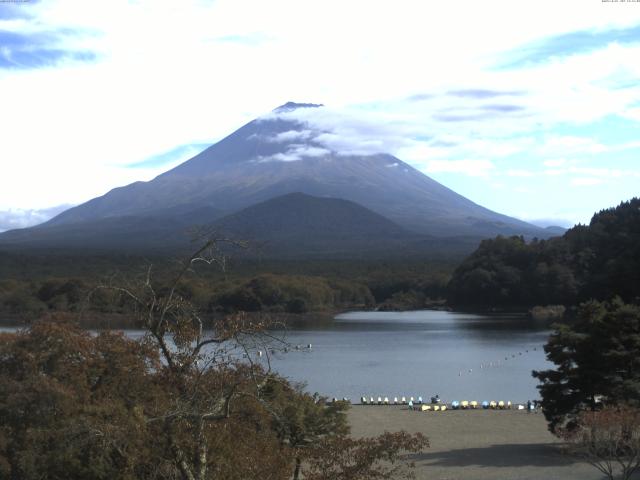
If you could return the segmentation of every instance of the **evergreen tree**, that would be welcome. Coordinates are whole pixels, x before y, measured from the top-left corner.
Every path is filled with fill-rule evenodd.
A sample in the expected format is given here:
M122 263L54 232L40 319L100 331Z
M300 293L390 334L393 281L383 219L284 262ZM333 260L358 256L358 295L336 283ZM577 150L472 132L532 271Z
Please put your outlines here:
M601 401L608 405L625 404L640 405L640 306L626 305L618 298L606 304L592 301L581 305L578 321L573 325L557 325L545 348L547 359L556 365L556 369L532 372L542 382L538 388L542 397L542 406L551 431L555 432L562 427L572 427L578 414L585 409L595 410Z

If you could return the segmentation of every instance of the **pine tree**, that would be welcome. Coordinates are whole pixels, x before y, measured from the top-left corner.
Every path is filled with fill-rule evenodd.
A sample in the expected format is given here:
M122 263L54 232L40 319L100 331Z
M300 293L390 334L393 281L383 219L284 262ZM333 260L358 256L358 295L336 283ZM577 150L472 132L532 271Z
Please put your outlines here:
M601 403L611 405L623 404L640 405L640 307L624 304L619 298L607 303L591 301L581 305L577 322L573 325L557 325L545 348L547 359L556 365L556 369L532 372L541 382L538 388L542 397L542 406L551 431L574 425L576 416L585 409L596 410Z

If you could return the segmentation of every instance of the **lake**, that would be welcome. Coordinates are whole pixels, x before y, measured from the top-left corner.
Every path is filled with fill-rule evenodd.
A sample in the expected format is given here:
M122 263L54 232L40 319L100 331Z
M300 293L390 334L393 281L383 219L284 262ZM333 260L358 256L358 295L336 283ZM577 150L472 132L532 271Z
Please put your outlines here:
M321 328L299 329L284 332L287 341L303 348L284 354L277 354L271 360L274 369L291 380L307 382L307 390L331 397L346 397L358 402L361 396L416 397L426 398L438 393L443 400L510 400L515 403L540 398L536 389L537 381L531 375L532 370L553 367L546 359L542 348L549 334L548 327L533 322L523 317L489 316L437 311L414 311L410 312L355 312L339 315L332 324Z
M427 310L406 312L355 312L338 315L333 322L320 326L291 329L274 333L293 346L288 353L277 353L270 356L273 369L293 381L306 381L309 393L318 392L329 397L348 398L357 403L362 395L369 397L429 397L438 393L444 401L459 400L510 400L515 403L540 398L536 388L537 381L531 375L531 370L551 368L542 348L549 334L547 327L522 317L504 316L484 316L471 314ZM132 330L126 333L133 338L140 337L144 332ZM266 362L266 354L259 361Z

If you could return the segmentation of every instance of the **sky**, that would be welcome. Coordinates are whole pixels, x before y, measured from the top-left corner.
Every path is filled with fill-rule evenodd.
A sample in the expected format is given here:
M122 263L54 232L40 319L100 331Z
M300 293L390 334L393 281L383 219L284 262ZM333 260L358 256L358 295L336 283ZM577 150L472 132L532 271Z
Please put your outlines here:
M328 131L324 140L327 148L364 153L388 152L475 202L496 211L544 225L587 223L594 212L640 195L640 1L558 0L358 1L267 0L34 1L1 0L0 13L0 231L39 223L64 209L135 181L146 181L184 161L256 117L264 116L287 101L322 103L325 107L301 118Z

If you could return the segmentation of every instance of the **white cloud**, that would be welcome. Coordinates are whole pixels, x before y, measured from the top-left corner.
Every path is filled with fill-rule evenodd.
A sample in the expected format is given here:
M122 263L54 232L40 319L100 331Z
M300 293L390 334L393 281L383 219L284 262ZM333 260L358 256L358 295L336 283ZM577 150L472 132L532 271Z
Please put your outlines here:
M567 162L567 159L561 158L557 159L544 160L543 164L544 166L549 167L560 167L564 166Z
M640 122L640 108L627 108L622 114L622 115L631 120L638 122Z
M544 156L557 156L580 154L597 154L606 152L609 149L604 145L590 138L573 136L567 136L553 135L548 137L542 145L538 147L539 153ZM555 160L556 163L561 160ZM547 162L544 164L550 166ZM564 165L564 162L559 163Z
M557 168L547 169L542 172L546 175L553 176L560 176L564 175L579 176L583 178L592 177L598 179L616 179L640 177L640 170L614 168L598 167L568 167L566 168Z
M458 173L471 176L488 176L495 167L491 161L487 160L432 160L427 162L425 170L430 173L439 173L443 172L450 173Z
M25 228L42 223L50 219L71 207L71 205L60 205L60 206L44 209L12 209L5 211L0 211L0 232L13 229Z
M510 177L531 177L535 175L535 173L531 171L527 170L513 169L508 169L505 174Z
M478 139L473 131L451 135L451 124L440 122L432 116L433 110L437 110L439 104L451 102L468 102L467 98L450 100L445 91L431 98L434 105L425 110L418 109L401 101L386 104L384 109L371 111L367 105L337 108L333 107L310 108L284 112L273 112L265 116L265 119L282 118L303 123L316 132L307 138L339 154L350 155L369 155L381 153L391 153L410 163L419 164L429 160L446 158L455 159L482 156L491 158L506 157L532 148L536 142L529 137L507 138L495 132L489 133ZM497 122L513 123L498 117Z
M640 56L640 46L633 44L623 46L613 44L604 48L587 53L572 55L560 60L542 64L536 67L513 72L514 80L528 86L527 103L536 106L537 113L556 122L566 122L584 124L605 118L610 115L626 115L637 100L640 89L640 70L633 59ZM611 78L624 78L632 85L626 88L617 88L618 84L611 85Z
M260 163L265 162L279 161L280 162L290 162L302 160L303 158L308 157L313 158L325 156L331 153L329 150L323 148L304 145L291 145L285 153L277 153L273 155L257 157L255 161Z
M351 136L342 135L341 133L322 133L314 138L315 141L342 155L371 155L384 152L386 151L386 146L383 139L367 138L363 136L358 138L355 134Z
M419 133L422 129L413 125L396 112L391 109L381 113L372 113L355 108L339 108L322 107L318 108L306 108L280 113L269 113L264 119L280 118L301 122L313 130L313 134L308 138L329 149L343 155L367 155L394 151L412 141L412 137Z
M640 141L631 141L615 145L609 148L610 151L624 151L629 150L640 149Z
M599 185L603 183L603 179L599 178L591 177L580 177L572 179L571 178L570 184L573 186L590 186Z
M287 143L299 141L306 141L311 137L312 133L310 130L301 130L303 131L295 130L290 130L288 131L279 133L273 137L269 137L265 140L275 143Z

